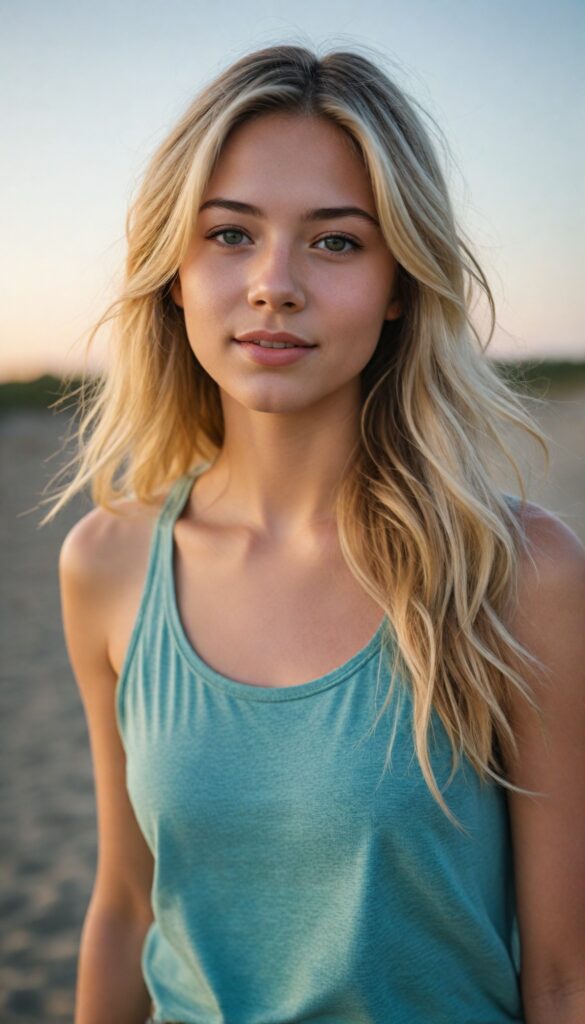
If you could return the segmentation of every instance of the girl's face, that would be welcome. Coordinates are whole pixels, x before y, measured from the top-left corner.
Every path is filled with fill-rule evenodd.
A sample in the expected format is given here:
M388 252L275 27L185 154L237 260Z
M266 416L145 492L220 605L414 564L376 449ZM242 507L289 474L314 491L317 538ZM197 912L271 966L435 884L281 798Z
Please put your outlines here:
M172 290L173 298L184 310L187 333L194 355L223 391L223 400L231 398L248 409L267 412L297 412L343 393L357 403L359 399L359 375L375 350L384 320L397 318L402 311L394 295L397 265L379 230L373 196L365 167L342 130L326 119L271 112L236 128L225 145L202 201L190 245ZM237 343L235 337L261 330L290 333L311 344L301 356L277 365L261 362L265 349Z

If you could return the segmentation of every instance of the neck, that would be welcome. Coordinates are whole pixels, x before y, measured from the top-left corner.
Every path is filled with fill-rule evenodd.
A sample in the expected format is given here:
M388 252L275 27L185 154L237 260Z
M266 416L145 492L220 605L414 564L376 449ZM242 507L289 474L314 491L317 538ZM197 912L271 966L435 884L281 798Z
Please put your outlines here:
M337 489L346 472L359 435L358 414L354 403L332 403L326 408L298 413L275 413L251 411L234 402L224 401L225 436L223 445L208 474L215 480L215 486L208 485L208 495L229 521L237 521L257 534L273 540L292 538L333 524Z

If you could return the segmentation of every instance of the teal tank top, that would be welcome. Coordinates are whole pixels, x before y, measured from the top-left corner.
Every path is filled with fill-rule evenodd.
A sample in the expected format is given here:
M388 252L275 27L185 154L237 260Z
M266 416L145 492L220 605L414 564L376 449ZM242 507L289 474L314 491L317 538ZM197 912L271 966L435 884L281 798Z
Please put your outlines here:
M368 644L345 663L308 683L283 688L249 685L224 676L202 660L187 638L178 613L173 575L173 528L204 465L175 481L154 527L142 599L116 691L116 719L126 754L127 787L137 820L156 863L151 894L154 920L143 941L142 968L156 1020L203 1024L499 1024L522 1021L511 843L505 792L494 783L483 783L465 759L445 792L451 768L450 746L438 716L433 719L432 765L449 807L466 831L464 835L451 823L430 794L413 751L410 692L403 682L373 734L367 735L388 688L385 618ZM391 766L381 773L395 713L396 731Z

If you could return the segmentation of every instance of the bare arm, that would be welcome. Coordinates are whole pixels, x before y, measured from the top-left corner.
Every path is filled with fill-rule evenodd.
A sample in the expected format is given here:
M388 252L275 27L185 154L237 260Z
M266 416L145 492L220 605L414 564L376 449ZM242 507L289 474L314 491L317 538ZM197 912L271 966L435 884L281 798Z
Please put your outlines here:
M150 898L153 868L152 857L134 816L125 784L125 756L115 720L115 697L116 675L107 657L107 622L115 590L121 527L110 514L97 509L85 516L68 534L61 549L59 565L63 624L68 653L85 711L90 740L95 786L98 828L98 863L92 896L83 927L78 966L75 1024L143 1024L150 1012L150 999L142 977L140 959L143 941L152 917Z
M541 795L537 797L509 796L514 853L522 961L521 978L526 1024L581 1024L585 1019L585 551L577 537L557 519L534 505L524 521L535 565L523 565L518 606L511 629L520 642L541 660L547 671L530 673L527 678L542 712L544 730L540 729L535 715L520 701L513 709L513 722L520 746L519 762L510 768L512 781Z
M146 926L138 921L134 923L124 914L118 915L100 906L99 902L92 899L87 912L82 932L79 955L76 998L75 1024L144 1024L150 1013L151 1002L140 971L140 957L146 931Z

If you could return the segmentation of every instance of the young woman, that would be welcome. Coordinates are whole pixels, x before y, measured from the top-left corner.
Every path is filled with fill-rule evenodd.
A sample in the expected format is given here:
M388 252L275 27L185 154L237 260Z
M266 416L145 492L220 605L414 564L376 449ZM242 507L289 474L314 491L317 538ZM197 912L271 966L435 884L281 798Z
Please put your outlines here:
M458 234L443 177L422 117L376 61L358 52L317 55L297 46L276 46L241 58L205 89L155 154L129 217L126 277L121 297L100 323L113 322L112 362L80 424L80 462L50 514L89 483L95 507L68 533L59 559L65 636L91 735L99 831L98 868L81 940L75 1024L143 1024L146 1017L189 1024L504 1024L574 1024L585 1019L584 823L583 806L585 549L560 520L533 503L501 493L495 481L498 451L509 458L502 427L511 424L540 434L488 360L469 311L478 289L494 307L484 274Z

